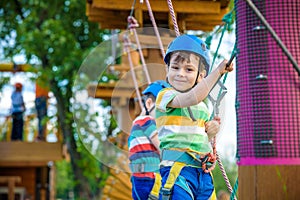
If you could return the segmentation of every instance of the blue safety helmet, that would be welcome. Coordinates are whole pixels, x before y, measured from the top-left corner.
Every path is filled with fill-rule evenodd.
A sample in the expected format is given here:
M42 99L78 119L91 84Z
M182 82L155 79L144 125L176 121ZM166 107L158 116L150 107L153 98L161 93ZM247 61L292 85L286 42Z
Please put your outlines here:
M210 60L209 56L209 52L206 45L202 40L197 37L193 35L189 35L186 34L179 36L176 38L169 44L164 60L167 65L169 65L171 52L172 53L178 51L185 51L194 53L202 58L203 58L207 74L208 74L209 70Z
M170 87L170 86L166 81L160 80L156 80L158 81L155 81L149 84L147 88L141 93L144 95L151 94L156 98L161 89Z

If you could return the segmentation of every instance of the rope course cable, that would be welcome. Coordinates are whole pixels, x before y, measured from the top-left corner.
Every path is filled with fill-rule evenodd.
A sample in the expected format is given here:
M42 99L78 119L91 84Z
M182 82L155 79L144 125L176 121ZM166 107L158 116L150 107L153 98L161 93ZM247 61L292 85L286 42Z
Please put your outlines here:
M149 1L150 0L146 0L146 3L148 10L150 18L151 21L154 28L155 33L157 38L161 53L163 58L165 57L165 53L163 45L161 39L160 34L158 30L157 26L152 10L151 5Z
M218 83L220 85L220 89L218 93L216 101L215 99L214 99L209 95L208 97L213 104L214 106L213 112L211 116L212 120L214 116L218 116L219 114L219 108L218 108L222 100L227 92L227 88L224 85L226 81L228 73L226 73L223 78L223 79L222 83L219 79ZM234 9L233 9L222 18L222 22L223 22L219 27L214 33L218 32L222 27L224 27L223 28L219 41L216 51L213 58L212 65L213 66L219 51L225 32L227 29L229 24L232 20L233 13ZM215 156L220 168L220 170L224 179L229 192L232 194L232 188L230 184L229 179L226 172L221 160L221 159L218 153L216 152ZM231 54L231 62L234 57L236 53L236 43L233 50ZM212 38L213 38L211 34L207 39L206 41L209 46L210 46ZM213 149L216 149L216 137L213 138L212 145ZM236 199L234 194L232 199ZM210 68L211 72L212 68Z
M167 1L171 17L172 17L172 20L175 32L177 37L180 36L180 32L178 26L175 13L172 2L172 0L169 0Z
M236 181L234 185L233 189L230 196L230 200L234 200L238 189L238 178L237 176Z
M130 32L131 30L134 34L137 45L137 49L138 49L142 64L143 69L148 83L149 85L151 82L147 67L146 66L145 60L143 54L140 43L137 33L136 28L139 26L137 21L134 17L130 16L128 17L128 21Z
M130 55L130 50L131 42L127 34L124 34L123 39L124 48L126 55L127 53L130 69L133 80L136 93L137 97L138 97L138 101L141 109L143 108L143 105L140 93L138 86L136 77L133 64L132 62L131 53Z
M267 28L269 32L275 40L285 54L288 58L297 72L300 77L300 70L298 65L296 61L288 49L279 37L271 26L267 21L265 18L258 9L253 3L251 0L246 0L246 1L251 8L255 13L257 16L265 26L265 28Z

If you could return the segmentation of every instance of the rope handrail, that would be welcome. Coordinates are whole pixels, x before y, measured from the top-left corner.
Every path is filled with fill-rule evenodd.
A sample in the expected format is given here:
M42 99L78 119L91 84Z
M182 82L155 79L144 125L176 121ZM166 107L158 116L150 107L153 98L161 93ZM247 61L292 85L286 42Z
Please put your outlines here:
M140 93L138 86L136 77L133 65L131 56L130 51L130 49L129 48L131 43L129 38L127 34L124 34L123 40L125 51L126 55L127 53L130 69L133 80L136 93L137 97L138 97L138 101L141 109L143 108L143 105Z
M140 43L136 30L136 26L137 27L139 26L137 21L134 17L130 16L128 18L129 29L132 31L133 31L137 45L137 46L141 60L143 69L148 83L149 85L151 82L148 70L146 66L145 60L143 54Z
M172 0L169 0L167 1L171 17L172 17L172 20L175 32L177 37L180 36L180 32L178 26L175 13L172 2Z
M163 45L161 39L160 34L158 30L157 26L152 10L151 5L149 1L150 0L146 0L146 2L150 18L151 21L154 28L155 33L157 38L161 53L163 58L165 57L165 53Z

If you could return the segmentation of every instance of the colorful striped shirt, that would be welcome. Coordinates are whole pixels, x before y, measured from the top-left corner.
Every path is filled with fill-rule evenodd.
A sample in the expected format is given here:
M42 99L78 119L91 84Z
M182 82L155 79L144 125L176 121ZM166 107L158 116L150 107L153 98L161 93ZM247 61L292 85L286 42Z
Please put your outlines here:
M172 88L167 88L162 90L161 90L157 97L156 102L156 119L159 141L160 139L160 149L174 149L172 148L181 149L184 151L188 151L195 152L201 154L206 154L212 151L211 145L208 139L207 133L205 131L205 123L209 120L210 114L207 105L203 102L193 106L189 106L196 121L193 121L191 117L187 107L183 108L177 108L167 107L167 105L180 93Z
M159 167L160 159L159 151L151 141L152 136L157 133L156 125L154 117L148 116L138 116L133 122L130 135L128 139L129 157L131 167L132 166L142 165L145 166L145 172L151 172L151 174L143 173L134 173L133 176L141 177L142 174L149 177L149 175L153 178L155 177L153 172L158 171Z

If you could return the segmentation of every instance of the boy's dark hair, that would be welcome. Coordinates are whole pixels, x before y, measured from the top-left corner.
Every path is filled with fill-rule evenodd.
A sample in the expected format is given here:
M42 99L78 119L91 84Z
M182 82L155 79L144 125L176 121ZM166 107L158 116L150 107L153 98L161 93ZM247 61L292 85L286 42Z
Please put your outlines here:
M142 99L145 101L149 98L151 98L152 101L156 101L156 99L154 95L150 93L146 93L148 94L143 95Z
M175 59L176 62L182 62L186 60L186 61L190 62L190 55L193 54L199 58L199 62L198 69L199 72L207 69L206 68L206 67L204 63L204 59L198 55L194 53L190 52L181 51L177 56ZM172 52L170 55L171 58L173 54L178 53L178 51L176 52ZM169 61L168 68L170 64L170 63Z

